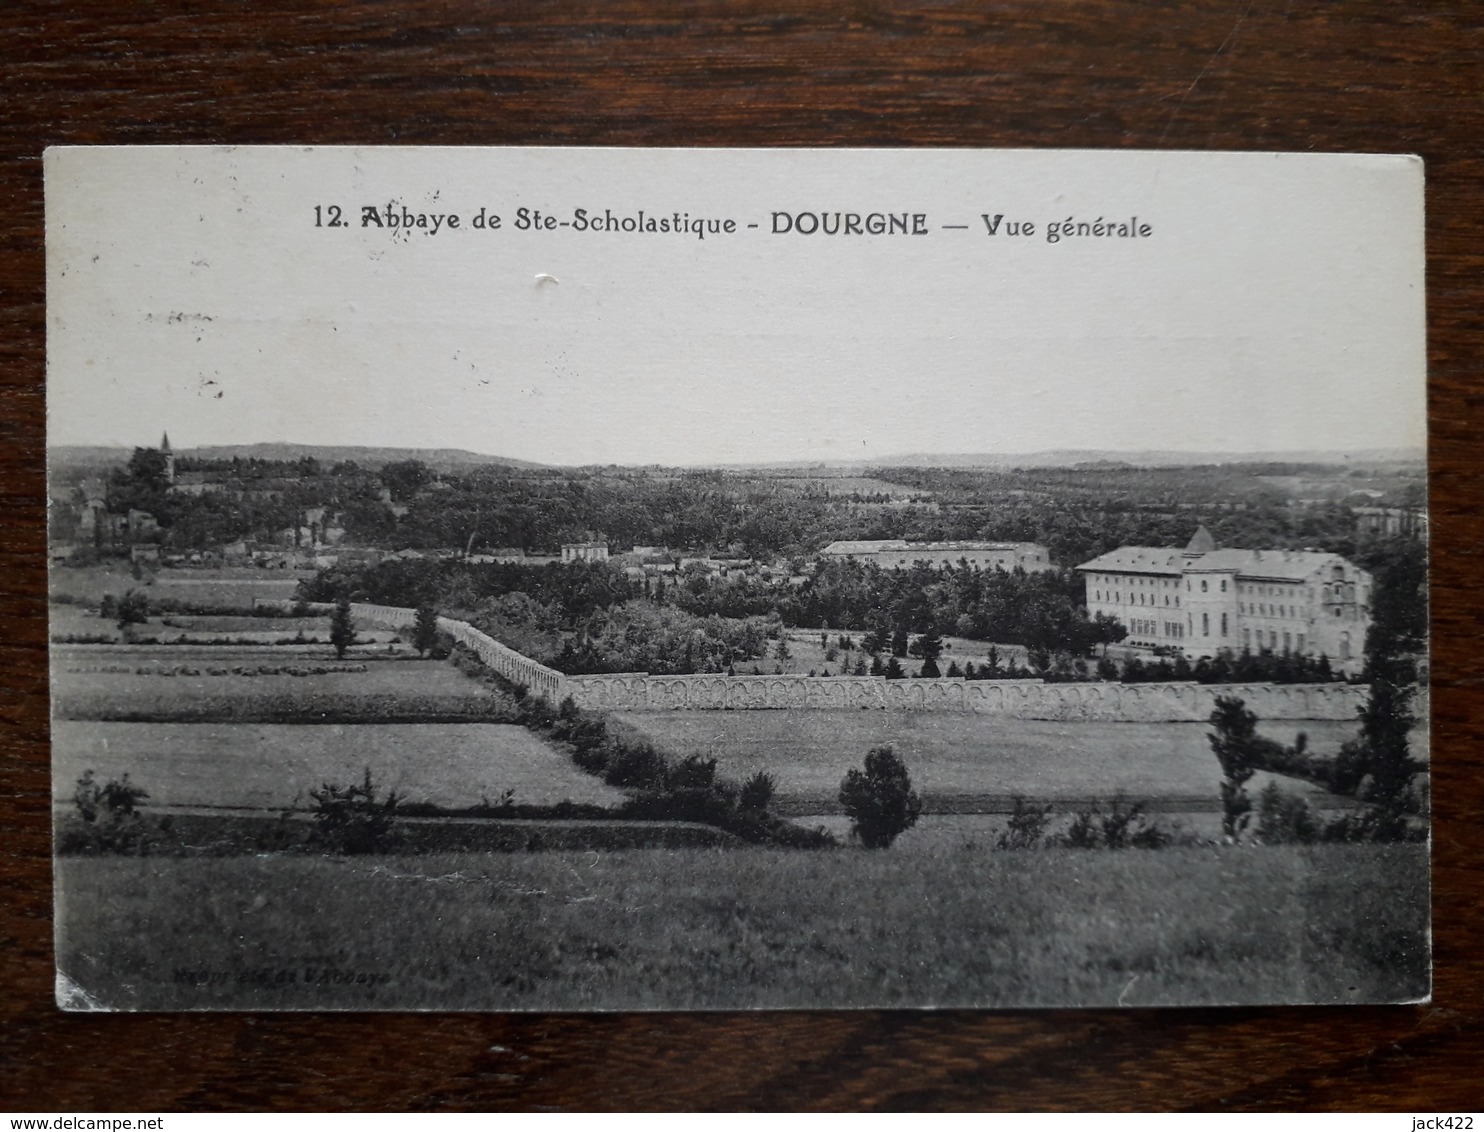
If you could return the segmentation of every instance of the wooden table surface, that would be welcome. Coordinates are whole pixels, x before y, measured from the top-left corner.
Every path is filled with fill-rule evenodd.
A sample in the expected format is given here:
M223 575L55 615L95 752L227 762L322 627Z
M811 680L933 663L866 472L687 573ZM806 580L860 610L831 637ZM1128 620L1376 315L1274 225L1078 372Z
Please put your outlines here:
M1212 0L1183 4L1125 0L940 4L833 3L790 16L760 4L394 2L347 4L260 1L213 16L154 6L79 1L0 6L0 814L0 1107L60 1109L647 1107L728 1108L1479 1108L1484 1090L1484 944L1479 684L1484 677L1478 516L1484 310L1484 5L1313 0ZM1416 152L1427 160L1435 665L1435 1001L1420 1008L600 1016L63 1016L52 1007L43 504L44 356L42 148L51 143L242 143L989 146Z

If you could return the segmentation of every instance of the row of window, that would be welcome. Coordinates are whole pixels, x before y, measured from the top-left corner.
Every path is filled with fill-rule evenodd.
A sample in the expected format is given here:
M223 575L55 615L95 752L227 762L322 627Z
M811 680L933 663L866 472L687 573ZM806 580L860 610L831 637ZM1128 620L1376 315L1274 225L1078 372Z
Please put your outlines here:
M1135 588L1180 589L1180 580L1156 579L1140 577L1116 579L1110 576L1094 575L1089 579L1095 584L1110 584L1120 580L1125 584ZM1210 592L1210 579L1202 578L1199 583L1201 592ZM1218 579L1219 592L1228 592L1228 578ZM1193 590L1193 583L1186 579L1184 587L1187 592ZM1248 589L1256 590L1261 587L1239 587L1239 591L1244 592ZM1275 590L1277 587L1268 587ZM1134 600L1131 595L1130 602Z
M1295 606L1275 605L1264 603L1239 603L1240 611L1247 614L1294 618L1304 616Z
M1143 592L1136 595L1131 591L1127 597L1130 604L1144 605L1146 596ZM1106 593L1106 600L1115 603L1122 603L1121 591L1111 591ZM1095 601L1101 602L1105 600L1105 592L1100 590L1094 590ZM1155 595L1149 593L1147 604L1151 606L1158 604L1154 601ZM1164 606L1170 606L1172 600L1167 593L1164 597ZM1178 593L1174 598L1174 605L1177 609L1180 605Z

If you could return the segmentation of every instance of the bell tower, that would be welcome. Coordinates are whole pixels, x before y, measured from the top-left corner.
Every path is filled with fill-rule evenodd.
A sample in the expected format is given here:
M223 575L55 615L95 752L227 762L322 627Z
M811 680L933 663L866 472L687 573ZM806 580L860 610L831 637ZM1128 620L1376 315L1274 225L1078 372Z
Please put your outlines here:
M175 456L171 448L167 432L162 434L162 441L159 449L165 460L165 477L168 484L174 484L176 476Z

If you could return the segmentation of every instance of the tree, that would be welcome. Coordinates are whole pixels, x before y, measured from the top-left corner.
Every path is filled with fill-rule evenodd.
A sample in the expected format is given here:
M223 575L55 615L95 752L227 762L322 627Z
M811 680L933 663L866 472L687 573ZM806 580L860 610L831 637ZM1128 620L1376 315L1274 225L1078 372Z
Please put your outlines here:
M780 637L777 642L775 653L775 659L781 662L790 660L792 656L788 646L786 637Z
M894 657L903 657L907 655L909 646L908 633L905 625L899 625L891 637L891 652Z
M160 450L152 448L135 448L127 466L127 476L132 482L140 487L153 492L163 492L169 487L168 459Z
M330 641L336 652L337 657L343 657L346 651L356 640L355 627L349 600L342 599L337 604L331 617L330 632Z
M438 625L438 613L432 606L422 606L417 609L413 640L413 644L421 657L433 649L437 645Z
M839 801L852 822L852 834L868 849L887 848L902 832L916 824L921 812L921 800L913 789L907 769L890 746L872 748L865 757L863 771L852 768L843 778L839 792Z
M927 661L936 662L942 655L944 648L943 638L935 629L929 628L917 641L921 657Z
M149 610L147 597L144 593L131 589L124 594L112 608L118 629L127 636L133 625L141 625L147 623Z
M433 479L433 472L426 464L416 459L385 464L379 474L383 484L390 492L394 500L401 502L408 500Z
M897 657L891 656L888 660L883 672L886 679L891 680L905 678L905 671Z
M1244 787L1261 762L1262 741L1256 732L1257 716L1246 708L1242 698L1221 696L1216 699L1210 722L1216 730L1207 737L1224 775L1220 788L1223 811L1223 834L1234 839L1245 829L1251 818L1252 802Z

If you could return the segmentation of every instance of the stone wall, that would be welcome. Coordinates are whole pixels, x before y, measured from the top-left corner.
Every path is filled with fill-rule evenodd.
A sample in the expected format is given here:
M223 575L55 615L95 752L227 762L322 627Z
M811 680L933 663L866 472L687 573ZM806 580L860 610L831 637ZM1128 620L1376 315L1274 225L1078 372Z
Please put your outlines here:
M653 676L643 673L567 676L514 651L463 621L439 617L440 628L475 653L495 671L556 703L569 694L580 707L614 711L843 709L946 711L1031 719L1127 722L1207 722L1218 696L1237 696L1263 720L1354 720L1368 689L1345 684L1282 685L1278 684L1203 685L1190 682L1133 684L1103 683L1045 684L1035 680L967 681L960 678L886 680L878 677L810 677L801 675L727 676L716 674ZM413 609L357 603L351 609L358 623L400 630L416 623ZM333 605L317 603L309 607L316 614L332 612ZM1426 719L1425 691L1415 708Z
M525 686L534 693L542 695L555 704L567 695L565 675L507 647L465 622L440 616L438 622L440 629L472 651L489 667L507 679ZM413 627L417 614L412 609L374 605L367 603L352 603L352 612L358 623L373 624L395 629Z
M1166 721L1206 722L1218 696L1237 696L1263 720L1352 720L1365 697L1365 688L1341 684L1293 685L1258 684L1206 685L1191 683L1126 684L1102 683L1044 684L1038 681L965 681L959 678L890 680L867 677L745 676L616 674L566 677L566 688L580 706L613 711L834 709L949 711L1045 720Z

